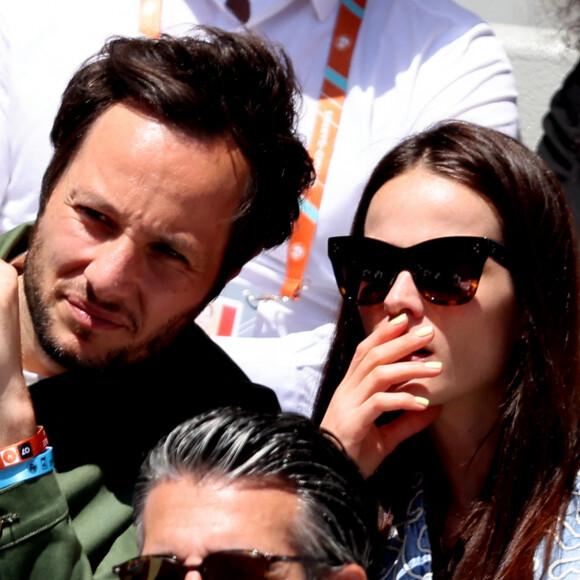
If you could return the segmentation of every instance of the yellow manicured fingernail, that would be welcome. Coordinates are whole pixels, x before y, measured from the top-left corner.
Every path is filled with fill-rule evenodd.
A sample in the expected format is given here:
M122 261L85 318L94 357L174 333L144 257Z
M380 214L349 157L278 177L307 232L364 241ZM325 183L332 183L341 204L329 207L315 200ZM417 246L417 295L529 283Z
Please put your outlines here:
M430 401L427 398L419 396L415 396L414 398L417 403L426 407L430 405Z
M424 364L425 367L436 369L441 369L442 367L442 362L438 361L426 361Z
M389 321L391 323L389 324L395 325L403 323L407 318L407 314L406 313L402 313Z
M415 332L416 336L420 337L424 337L429 335L433 333L433 327L433 325L426 326L419 329Z

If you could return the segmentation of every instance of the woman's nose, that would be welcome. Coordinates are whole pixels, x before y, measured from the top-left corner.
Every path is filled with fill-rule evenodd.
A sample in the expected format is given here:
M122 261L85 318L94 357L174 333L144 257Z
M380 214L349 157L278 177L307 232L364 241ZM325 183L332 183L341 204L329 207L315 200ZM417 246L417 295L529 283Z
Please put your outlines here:
M383 302L385 311L392 317L396 316L405 311L410 317L421 317L424 313L424 307L425 301L418 290L411 274L409 271L401 271L397 276L393 285L386 296Z

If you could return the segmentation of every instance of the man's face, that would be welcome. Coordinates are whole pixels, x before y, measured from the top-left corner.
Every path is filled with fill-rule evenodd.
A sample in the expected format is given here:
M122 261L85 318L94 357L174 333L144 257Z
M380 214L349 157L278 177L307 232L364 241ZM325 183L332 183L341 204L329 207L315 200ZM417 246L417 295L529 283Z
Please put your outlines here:
M233 216L241 200L249 179L249 169L239 149L227 140L201 141L173 131L156 120L122 104L116 104L96 120L78 152L57 184L38 223L25 266L24 283L33 327L42 347L62 368L97 367L140 360L166 344L201 310L218 274L230 235Z
M160 482L155 486L147 498L142 518L144 543L141 554L175 556L186 565L198 565L208 554L224 550L257 550L263 553L291 556L298 556L290 540L290 531L300 517L300 506L297 494L272 487L258 487L209 479L200 483L190 478L182 478L177 480ZM270 569L270 578L296 580L305 578L304 566L300 563L277 562ZM186 580L199 579L198 573L192 571L186 576Z

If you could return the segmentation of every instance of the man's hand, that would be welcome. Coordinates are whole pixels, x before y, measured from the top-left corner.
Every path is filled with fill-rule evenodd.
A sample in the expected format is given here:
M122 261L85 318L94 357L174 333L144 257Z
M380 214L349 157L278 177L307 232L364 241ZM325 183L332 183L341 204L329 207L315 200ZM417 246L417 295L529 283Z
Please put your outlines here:
M14 267L4 261L0 260L0 448L11 444L31 436L36 432L36 423L32 403L22 373L22 363L18 293L18 275Z

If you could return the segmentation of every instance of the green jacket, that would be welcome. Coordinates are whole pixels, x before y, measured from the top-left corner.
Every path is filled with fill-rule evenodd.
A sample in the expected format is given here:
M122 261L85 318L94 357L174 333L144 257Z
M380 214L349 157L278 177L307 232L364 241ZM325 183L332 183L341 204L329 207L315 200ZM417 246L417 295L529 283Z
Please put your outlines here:
M133 489L140 465L150 448L173 428L190 417L208 409L231 404L266 411L277 411L279 407L274 393L264 387L250 383L239 367L193 323L173 344L147 360L126 367L101 371L72 371L42 380L30 387L38 423L45 427L50 443L54 447L55 472L0 490L0 580L75 580L115 578L111 567L137 555L136 537L131 519ZM21 227L0 237L0 257L8 259L25 249L30 227Z

